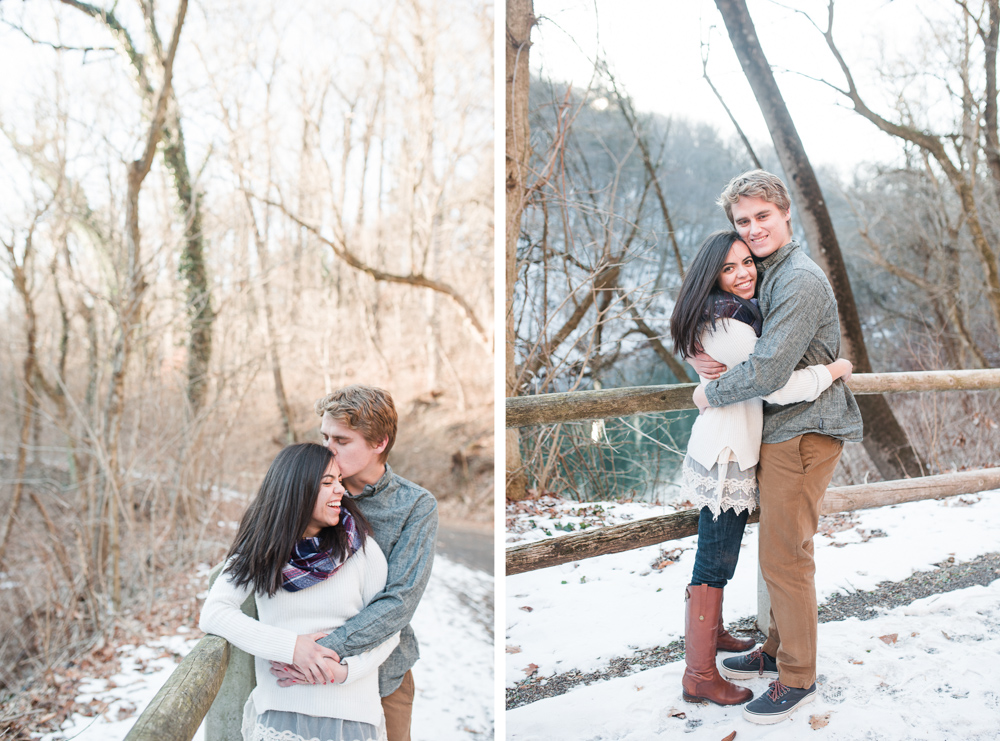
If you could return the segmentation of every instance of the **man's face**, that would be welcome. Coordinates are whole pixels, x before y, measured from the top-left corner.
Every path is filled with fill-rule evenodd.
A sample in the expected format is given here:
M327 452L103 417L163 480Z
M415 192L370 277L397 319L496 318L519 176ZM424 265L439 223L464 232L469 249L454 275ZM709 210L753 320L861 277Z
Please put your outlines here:
M360 432L350 428L345 422L328 414L323 415L321 427L322 444L334 454L337 464L344 479L349 479L359 474L369 474L382 466L379 457L385 447L387 440L376 446L371 446Z
M789 210L783 210L773 203L758 197L742 196L731 208L734 226L755 257L763 259L791 241L790 214Z

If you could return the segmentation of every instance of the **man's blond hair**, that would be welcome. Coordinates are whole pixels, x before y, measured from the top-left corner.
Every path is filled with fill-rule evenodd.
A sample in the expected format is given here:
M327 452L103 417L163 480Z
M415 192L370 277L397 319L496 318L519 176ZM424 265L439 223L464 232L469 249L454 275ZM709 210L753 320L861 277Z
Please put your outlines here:
M730 223L735 225L732 213L732 206L738 202L741 197L757 197L774 204L782 210L787 212L790 208L791 202L786 186L778 176L760 169L755 169L734 177L723 190L716 203L723 208Z
M318 400L315 404L316 413L320 416L327 414L344 423L351 429L359 431L367 442L374 447L387 439L387 445L380 455L380 462L385 463L396 438L398 418L391 395L383 389L365 385L355 384L340 389Z

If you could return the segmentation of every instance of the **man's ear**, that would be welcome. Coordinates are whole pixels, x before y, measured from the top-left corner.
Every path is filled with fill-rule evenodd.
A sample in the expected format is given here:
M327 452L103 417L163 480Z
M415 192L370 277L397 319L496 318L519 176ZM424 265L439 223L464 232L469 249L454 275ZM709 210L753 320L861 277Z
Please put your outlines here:
M381 442L373 446L373 450L378 454L382 453L388 445L389 439L387 435Z

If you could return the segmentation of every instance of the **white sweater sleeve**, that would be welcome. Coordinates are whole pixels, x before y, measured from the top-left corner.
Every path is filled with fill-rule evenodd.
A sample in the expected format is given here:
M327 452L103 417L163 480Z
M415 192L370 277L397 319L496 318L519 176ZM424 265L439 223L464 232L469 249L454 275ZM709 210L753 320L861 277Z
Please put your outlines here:
M397 632L384 642L375 648L357 655L346 657L342 662L348 666L348 674L343 684L348 684L376 670L389 656L399 643L399 633Z
M763 397L763 400L771 404L784 405L797 402L814 401L824 391L832 385L834 379L825 365L813 365L793 372L788 382L781 388Z
M209 592L200 617L199 628L205 632L218 635L249 654L268 660L292 663L297 635L292 631L263 623L244 614L239 608L251 593L249 586L236 587L224 570L216 579Z

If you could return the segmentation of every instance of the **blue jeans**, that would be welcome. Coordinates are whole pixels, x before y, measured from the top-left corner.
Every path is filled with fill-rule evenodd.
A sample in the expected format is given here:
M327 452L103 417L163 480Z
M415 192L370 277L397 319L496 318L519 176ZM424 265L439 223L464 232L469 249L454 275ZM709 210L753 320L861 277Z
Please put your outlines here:
M722 589L733 576L738 562L741 542L749 515L748 510L737 514L730 510L721 511L717 520L713 521L713 516L709 507L703 507L700 512L698 531L698 541L691 586L706 585Z

